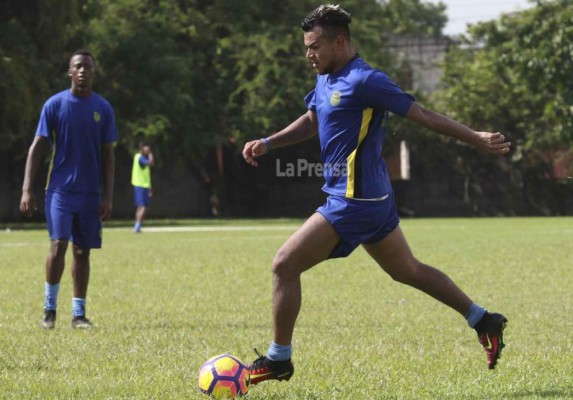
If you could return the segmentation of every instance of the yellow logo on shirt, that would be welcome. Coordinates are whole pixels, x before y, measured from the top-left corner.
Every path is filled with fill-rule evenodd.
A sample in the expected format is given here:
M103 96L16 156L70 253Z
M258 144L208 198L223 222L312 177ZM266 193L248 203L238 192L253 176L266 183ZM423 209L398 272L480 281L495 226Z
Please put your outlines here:
M342 95L340 91L334 91L330 99L330 103L332 106L336 106L340 104L341 99L341 95Z
M93 116L94 120L96 123L100 121L101 120L101 116L98 112L94 111Z

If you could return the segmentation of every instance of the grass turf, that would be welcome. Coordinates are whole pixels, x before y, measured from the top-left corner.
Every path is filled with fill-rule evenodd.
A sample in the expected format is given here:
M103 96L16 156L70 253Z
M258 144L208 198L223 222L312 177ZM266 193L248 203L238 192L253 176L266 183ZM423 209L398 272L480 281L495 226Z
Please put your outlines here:
M249 399L573 399L572 295L573 279L573 218L500 218L496 219L428 219L404 220L401 225L417 258L446 272L477 302L509 317L505 338L507 345L496 371L487 370L484 352L461 316L422 293L392 281L360 248L347 259L330 260L303 274L303 304L293 339L295 375L288 383L266 382L250 388ZM271 338L271 283L270 262L276 250L301 222L292 220L221 222L221 229L169 232L162 230L135 235L127 228L104 229L104 249L92 251L92 270L87 309L95 327L87 332L71 330L71 281L68 258L60 292L57 326L52 332L39 329L43 300L44 264L49 244L45 230L0 231L0 399L207 399L196 388L196 371L211 356L228 352L248 362L255 358L252 346L264 352ZM200 226L201 222L189 221L189 225ZM255 227L236 230L232 226Z

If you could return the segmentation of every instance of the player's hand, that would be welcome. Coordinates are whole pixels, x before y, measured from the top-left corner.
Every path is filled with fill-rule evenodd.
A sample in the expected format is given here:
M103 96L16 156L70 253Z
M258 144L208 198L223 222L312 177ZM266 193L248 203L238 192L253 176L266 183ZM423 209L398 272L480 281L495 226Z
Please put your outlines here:
M27 217L31 217L34 212L38 210L37 209L35 205L35 198L33 192L29 191L23 191L19 208L22 214L26 216Z
M104 221L110 219L112 211L112 202L109 200L103 200L100 207L100 217L102 221Z
M507 141L504 135L499 132L494 133L486 132L476 132L480 138L476 144L476 147L481 150L489 154L500 155L506 154L510 151L511 143Z
M267 145L261 140L255 140L246 143L242 153L243 157L247 163L253 166L258 166L258 162L254 159L267 153Z

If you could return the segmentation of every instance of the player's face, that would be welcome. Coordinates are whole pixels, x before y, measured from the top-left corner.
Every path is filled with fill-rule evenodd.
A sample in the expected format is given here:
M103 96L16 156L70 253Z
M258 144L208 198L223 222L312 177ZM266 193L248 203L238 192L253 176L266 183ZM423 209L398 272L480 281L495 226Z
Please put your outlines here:
M95 65L93 60L90 56L84 55L75 55L70 61L69 73L68 73L72 80L72 84L76 87L81 89L86 88L91 88L95 74Z
M335 40L330 40L321 35L321 29L319 26L315 26L311 31L304 33L304 44L306 48L306 56L312 64L312 65L320 75L327 74L334 72L338 64L336 58L336 45Z

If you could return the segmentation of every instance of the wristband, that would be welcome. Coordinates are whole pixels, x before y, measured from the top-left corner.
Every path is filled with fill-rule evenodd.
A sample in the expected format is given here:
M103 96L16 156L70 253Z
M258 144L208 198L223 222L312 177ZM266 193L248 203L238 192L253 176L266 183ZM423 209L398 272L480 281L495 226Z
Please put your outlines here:
M264 154L268 154L270 151L270 143L268 139L269 138L261 138L263 139L259 139L265 144L266 148L266 153Z

